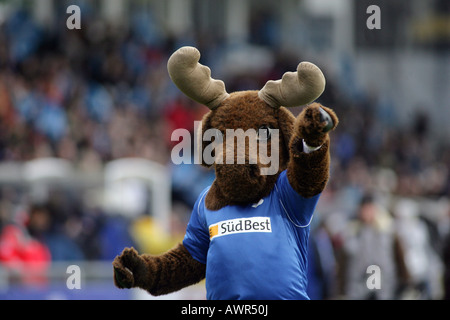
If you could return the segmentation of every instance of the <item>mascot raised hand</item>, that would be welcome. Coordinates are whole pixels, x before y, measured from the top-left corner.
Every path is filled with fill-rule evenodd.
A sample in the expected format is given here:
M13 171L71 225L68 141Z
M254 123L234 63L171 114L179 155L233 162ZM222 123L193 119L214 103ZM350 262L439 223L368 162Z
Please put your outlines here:
M203 117L199 137L203 137L207 130L213 129L222 135L220 148L214 148L213 161L201 164L214 168L216 177L212 184L200 194L193 208L184 239L178 246L159 256L140 254L133 248L127 248L113 261L115 285L120 288L140 287L153 295L168 294L198 282L205 278L207 299L307 299L307 247L311 221L316 204L329 179L330 149L329 133L338 123L338 118L332 110L314 102L325 89L325 79L320 69L312 63L304 62L299 64L296 71L285 73L281 80L267 82L261 90L227 93L223 81L212 79L210 69L199 63L200 52L194 47L183 47L176 51L168 60L168 71L172 80L182 92L192 99L206 106L211 110ZM246 134L243 139L249 143L231 143L227 136L231 132L249 132L253 130L257 135ZM297 118L286 108L306 105ZM199 144L200 154L210 145L203 141ZM270 159L278 161L274 172Z

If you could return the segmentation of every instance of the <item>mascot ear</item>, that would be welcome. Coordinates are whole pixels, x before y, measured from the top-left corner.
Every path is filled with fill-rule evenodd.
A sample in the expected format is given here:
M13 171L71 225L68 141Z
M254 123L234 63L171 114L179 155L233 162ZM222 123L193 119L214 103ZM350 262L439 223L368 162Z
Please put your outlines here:
M197 152L196 157L197 155L196 163L200 163L202 165L206 167L211 167L212 163L206 163L204 157L203 158L203 153L207 145L211 143L210 141L204 141L203 139L205 131L212 128L211 124L212 112L210 111L204 115L202 119L201 126L199 126L197 130L197 148L199 148L195 151Z
M291 138L293 134L295 118L293 114L290 111L283 107L280 107L278 113L278 123L280 131L280 148L282 148L282 152L280 153L285 161L284 165L280 163L283 167L288 165L289 157L290 154L289 149L289 145Z

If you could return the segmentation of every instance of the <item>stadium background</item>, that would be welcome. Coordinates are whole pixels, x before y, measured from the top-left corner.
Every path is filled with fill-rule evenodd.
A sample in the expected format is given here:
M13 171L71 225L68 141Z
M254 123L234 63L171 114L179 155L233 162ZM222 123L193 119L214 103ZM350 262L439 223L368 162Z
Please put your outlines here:
M327 79L327 88L318 101L335 109L341 120L339 128L333 133L331 179L319 202L312 227L310 245L310 296L315 299L441 299L449 297L450 249L450 125L450 4L447 0L381 1L351 0L224 0L210 1L194 0L12 1L2 0L0 9L0 299L153 299L141 290L118 290L113 286L111 261L124 247L133 245L142 252L157 254L170 248L182 238L195 198L214 178L214 173L196 165L172 165L170 158L172 131L177 128L193 129L194 120L200 120L207 109L185 98L168 79L166 62L171 53L182 45L193 45L201 49L202 63L211 67L214 77L224 80L229 91L261 88L268 79L279 79L285 71L292 71L300 60L309 60L321 67ZM370 295L357 289L367 278L366 268L371 264L380 265L383 289ZM204 287L200 284L162 298L179 299L204 299ZM81 8L81 30L68 30L66 8L73 3ZM381 8L381 30L368 30L366 8L373 3ZM78 265L81 271L81 289L67 289L69 265ZM354 246L360 229L375 230L369 247ZM403 262L395 260L395 238L401 243ZM370 212L376 217L367 223L362 212ZM294 115L302 108L293 108Z

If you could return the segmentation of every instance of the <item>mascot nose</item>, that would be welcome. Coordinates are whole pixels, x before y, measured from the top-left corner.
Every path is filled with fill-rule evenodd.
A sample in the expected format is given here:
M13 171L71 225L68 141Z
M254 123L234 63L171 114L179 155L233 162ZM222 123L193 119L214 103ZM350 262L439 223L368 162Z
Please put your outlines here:
M249 146L247 143L243 146L235 143L230 145L225 145L224 149L218 148L215 155L216 161L221 160L223 164L234 165L234 164L239 165L254 165L258 166L259 161L258 150L257 146Z

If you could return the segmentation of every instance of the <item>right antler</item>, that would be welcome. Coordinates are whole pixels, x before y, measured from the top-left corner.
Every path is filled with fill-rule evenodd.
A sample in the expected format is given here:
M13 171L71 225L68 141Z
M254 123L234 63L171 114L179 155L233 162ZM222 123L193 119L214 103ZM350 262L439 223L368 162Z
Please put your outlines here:
M301 62L297 68L297 72L286 72L280 80L273 81L273 80L268 81L258 94L261 99L265 101L268 105L274 108L279 108L280 106L291 107L307 104L313 101L321 95L325 87L325 78L321 70L315 65L309 62Z
M200 103L205 105L212 110L218 107L222 101L226 99L229 95L226 91L223 81L211 78L211 70L207 67L199 63L200 53L195 47L182 47L172 54L168 61L167 65L169 74L172 80L182 92L192 99Z

